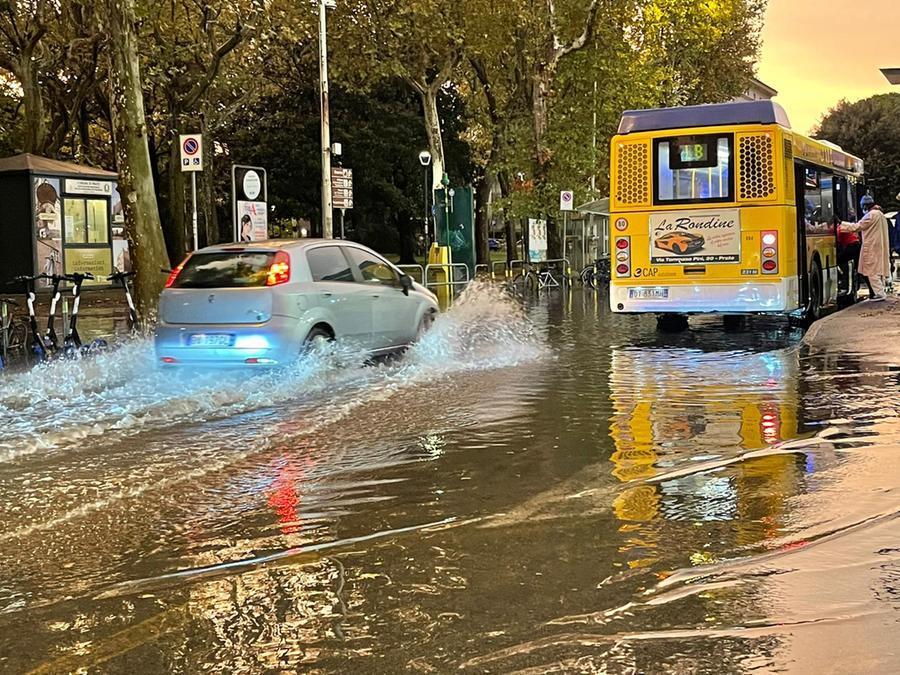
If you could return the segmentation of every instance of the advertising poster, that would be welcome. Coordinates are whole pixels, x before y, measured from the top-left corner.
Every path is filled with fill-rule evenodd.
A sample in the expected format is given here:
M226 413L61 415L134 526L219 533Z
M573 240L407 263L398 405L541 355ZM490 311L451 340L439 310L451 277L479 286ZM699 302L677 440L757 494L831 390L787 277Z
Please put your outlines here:
M35 177L33 181L34 224L36 247L36 274L46 273L51 274L59 273L61 269L61 243L62 233L60 191L60 179ZM48 285L47 280L41 280L40 286Z
M238 240L244 242L267 240L268 236L267 207L265 202L253 201L237 201Z
M661 214L651 214L650 219L651 265L676 264L698 264L739 263L741 258L741 238L739 212L735 209L726 209L718 211L681 212Z
M130 253L128 243L125 234L125 220L121 196L114 183L114 188L111 194L110 207L111 216L113 267L120 271L131 271Z
M533 263L545 262L547 259L548 242L547 237L547 225L545 220L539 219L528 219L528 231L529 261Z

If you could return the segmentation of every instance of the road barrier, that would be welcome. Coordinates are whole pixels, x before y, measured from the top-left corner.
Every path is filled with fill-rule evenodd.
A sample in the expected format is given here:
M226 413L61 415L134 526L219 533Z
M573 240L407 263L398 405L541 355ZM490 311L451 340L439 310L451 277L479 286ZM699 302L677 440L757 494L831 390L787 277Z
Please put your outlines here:
M425 269L422 265L416 264L406 264L402 265L396 265L399 269L410 276L413 276L407 270L413 271L417 273L418 277L417 281L422 285L425 285L426 277Z

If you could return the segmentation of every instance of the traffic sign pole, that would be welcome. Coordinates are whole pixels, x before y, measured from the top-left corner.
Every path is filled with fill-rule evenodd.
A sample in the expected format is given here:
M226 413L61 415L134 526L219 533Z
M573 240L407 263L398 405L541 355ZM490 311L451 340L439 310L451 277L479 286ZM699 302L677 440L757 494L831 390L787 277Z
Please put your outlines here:
M192 198L192 216L193 250L197 250L199 246L196 181L196 172L203 170L202 136L198 134L184 134L179 136L181 151L181 172L191 172Z
M197 201L196 178L196 172L191 172L192 182L192 217L193 239L193 250L195 251L199 249L198 232L198 222Z

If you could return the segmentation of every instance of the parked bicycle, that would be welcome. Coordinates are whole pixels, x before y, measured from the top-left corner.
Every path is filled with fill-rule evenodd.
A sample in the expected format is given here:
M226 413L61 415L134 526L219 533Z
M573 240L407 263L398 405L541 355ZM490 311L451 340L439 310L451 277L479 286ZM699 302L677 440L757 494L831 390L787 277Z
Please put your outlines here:
M27 320L13 315L9 307L19 307L19 303L10 298L0 297L0 343L2 343L2 353L0 353L0 369L8 368L10 353L22 350L26 347L28 328Z
M512 284L517 287L522 286L526 291L533 292L553 287L559 287L560 283L556 279L547 265L534 265L530 263L525 263L522 268L521 272L513 277Z
M583 285L590 288L595 289L602 283L609 283L611 276L611 264L609 258L598 258L592 263L584 267L580 273L580 279Z

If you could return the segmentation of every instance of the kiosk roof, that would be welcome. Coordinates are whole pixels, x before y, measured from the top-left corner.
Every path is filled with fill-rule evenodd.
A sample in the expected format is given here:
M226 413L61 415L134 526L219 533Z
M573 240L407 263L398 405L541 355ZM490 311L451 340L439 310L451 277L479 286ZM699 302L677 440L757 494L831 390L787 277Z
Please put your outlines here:
M33 173L55 175L74 175L108 179L117 179L117 173L70 162L65 162L27 153L17 155L0 159L0 173L28 171Z

